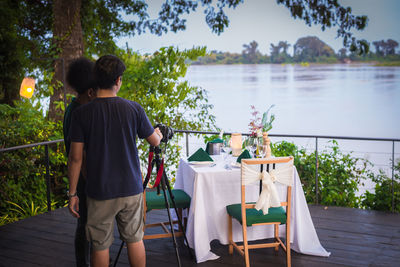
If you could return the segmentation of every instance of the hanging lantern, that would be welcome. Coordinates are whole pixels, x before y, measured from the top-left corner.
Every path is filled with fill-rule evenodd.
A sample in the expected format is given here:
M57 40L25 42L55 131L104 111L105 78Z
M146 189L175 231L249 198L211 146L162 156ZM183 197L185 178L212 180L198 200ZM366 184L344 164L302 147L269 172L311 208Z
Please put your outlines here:
M33 78L25 77L22 82L21 85L20 90L20 94L21 96L29 99L30 98L31 98L34 92L35 86L35 79Z
M232 133L231 137L231 141L232 155L235 156L239 156L241 154L242 146L242 135L239 133Z

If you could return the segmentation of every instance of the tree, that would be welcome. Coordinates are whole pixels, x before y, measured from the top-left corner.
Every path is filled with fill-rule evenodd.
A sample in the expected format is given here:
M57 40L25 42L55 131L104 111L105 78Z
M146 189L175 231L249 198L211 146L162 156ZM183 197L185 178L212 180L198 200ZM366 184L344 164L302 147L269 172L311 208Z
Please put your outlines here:
M70 59L80 55L80 48L86 56L101 55L107 53L112 53L116 50L115 38L125 35L133 36L147 32L160 35L169 31L177 32L186 28L186 20L183 16L195 11L201 7L205 14L205 20L213 33L220 34L229 24L229 20L225 12L225 8L235 8L244 0L193 0L189 1L173 0L164 0L157 18L150 18L147 9L147 3L142 0L104 0L100 1L88 0L71 0L67 1L57 0L23 0L19 1L7 0L1 0L1 12L6 17L12 16L12 19L1 19L1 33L2 47L15 48L8 52L7 63L2 63L2 70L8 64L12 65L14 71L10 74L1 73L1 101L10 104L18 97L16 83L25 72L34 68L46 69L44 63L32 59L36 57L49 57L54 58L55 80L62 81L61 60L64 59L64 67L67 67ZM351 29L362 30L367 24L367 16L354 16L349 8L345 8L338 4L336 0L315 1L301 0L277 0L277 3L286 6L290 10L292 17L304 20L307 25L320 24L323 29L338 26L338 36L343 37L344 46L350 46L350 50L368 51L368 44L363 40L357 40L352 37ZM57 101L62 100L63 96L60 86L54 86L49 110L54 110ZM7 29L11 29L11 34L15 38L7 38ZM78 50L69 57L69 51L74 48ZM51 118L55 119L54 111L50 113ZM128 16L122 18L122 12ZM9 82L12 75L13 82ZM20 55L18 58L12 55ZM11 63L15 58L16 62Z
M334 56L335 54L334 50L329 46L318 38L314 36L307 36L309 37L304 37L297 40L296 44L294 46L294 57L296 61L306 61L315 62L317 58L322 56L329 57Z
M400 44L396 41L391 39L388 39L386 43L386 55L393 55L395 54L395 50L399 45Z
M274 63L280 63L289 62L291 61L290 57L287 53L287 49L291 46L290 45L287 41L280 41L276 46L273 44L270 45L271 57L271 62Z
M41 1L23 1L1 0L0 5L1 14L0 19L0 91L0 103L5 103L13 106L13 101L19 98L19 87L24 74L28 70L32 70L34 66L44 67L44 61L38 61L34 65L31 59L41 57L49 45L49 35L51 32L51 21L48 15L52 13L51 6L49 3Z
M286 56L287 54L287 50L290 46L290 44L286 41L280 41L278 44L279 47L282 48L283 51L282 51Z
M371 43L375 46L376 55L378 56L393 55L395 54L395 50L399 45L397 41L390 39L389 39L385 42L384 40L376 41L375 41Z
M278 45L275 46L275 45L271 43L270 46L271 58L271 62L274 63L278 63L277 60L278 56L279 58L280 50L280 46Z
M55 103L58 101L63 101L65 96L64 92L71 94L75 92L66 84L62 84L67 88L63 91L56 81L65 81L65 71L71 61L81 56L84 51L83 37L80 12L82 4L81 0L66 1L60 0L54 0L53 5L53 12L54 16L53 27L53 37L52 44L55 46L57 55L61 60L56 60L54 63L54 82L55 88L54 92L50 97L49 117L55 119L62 119L62 114L58 112Z
M345 48L341 48L338 52L338 56L340 60L344 60L347 56L347 49Z
M249 63L252 64L256 63L259 56L261 55L258 49L257 50L258 44L257 42L253 40L253 41L248 44L245 44L243 45L244 49L242 52L242 54L245 59L245 63Z
M381 49L382 45L384 41L383 40L381 41L375 41L371 43L375 46L375 49L376 55L380 56L383 55L383 51Z

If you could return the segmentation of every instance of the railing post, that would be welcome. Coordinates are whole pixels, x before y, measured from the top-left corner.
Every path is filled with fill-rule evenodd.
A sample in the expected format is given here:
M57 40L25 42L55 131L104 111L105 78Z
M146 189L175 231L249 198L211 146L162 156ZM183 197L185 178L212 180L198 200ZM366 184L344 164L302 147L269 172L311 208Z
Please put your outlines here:
M319 201L318 200L318 179L319 181L318 176L318 137L316 137L316 144L315 153L316 161L315 165L316 164L315 181L315 191L316 197L315 202L317 205Z
M393 140L392 145L392 210L393 214L395 212L394 201L394 162L395 158L394 157L395 147L395 143Z
M46 144L45 147L45 155L46 173L46 178L47 196L47 207L48 211L51 211L51 207L50 190L50 183L49 166L49 157L48 148L48 144Z
M189 133L186 132L186 156L189 157Z

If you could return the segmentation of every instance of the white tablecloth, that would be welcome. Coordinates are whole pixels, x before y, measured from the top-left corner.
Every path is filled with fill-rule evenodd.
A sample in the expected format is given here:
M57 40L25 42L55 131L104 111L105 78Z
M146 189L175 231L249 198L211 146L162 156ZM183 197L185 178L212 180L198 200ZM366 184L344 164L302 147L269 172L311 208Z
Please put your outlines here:
M221 244L228 244L228 217L225 206L236 203L240 203L240 168L232 168L230 171L224 168L227 163L233 160L228 158L226 163L223 161L221 156L214 156L217 165L210 167L189 165L186 160L181 158L177 173L174 189L182 189L192 197L190 210L188 216L187 235L189 246L195 250L196 258L198 263L219 258L220 257L210 251L210 242L215 239L219 240ZM294 171L294 185L292 189L291 237L291 248L300 253L318 256L328 256L331 254L325 250L320 243L311 218L302 188L300 180L296 169ZM260 226L256 227L248 227L248 240L254 240L273 237L273 227L267 227ZM234 219L233 226L233 237L234 241L242 241L242 236L241 225ZM280 225L280 235L285 237L285 225ZM258 195L253 193L255 199L247 199L247 192L246 194L246 201L256 201ZM254 186L254 190L258 190L258 186ZM280 190L282 195L285 193Z

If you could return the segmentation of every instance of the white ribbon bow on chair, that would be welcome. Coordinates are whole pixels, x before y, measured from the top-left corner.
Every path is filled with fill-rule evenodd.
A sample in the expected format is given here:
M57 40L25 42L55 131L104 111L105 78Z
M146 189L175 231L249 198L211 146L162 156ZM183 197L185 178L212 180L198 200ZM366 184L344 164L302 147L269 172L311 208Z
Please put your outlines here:
M242 183L245 185L251 184L257 181L262 180L262 190L258 200L255 206L256 211L261 209L264 215L268 214L268 209L271 207L279 207L281 206L277 190L275 184L277 182L290 186L292 186L293 182L293 161L291 161L290 164L286 164L281 168L272 170L269 172L265 171L261 172L253 170L249 166L244 164L242 167Z

